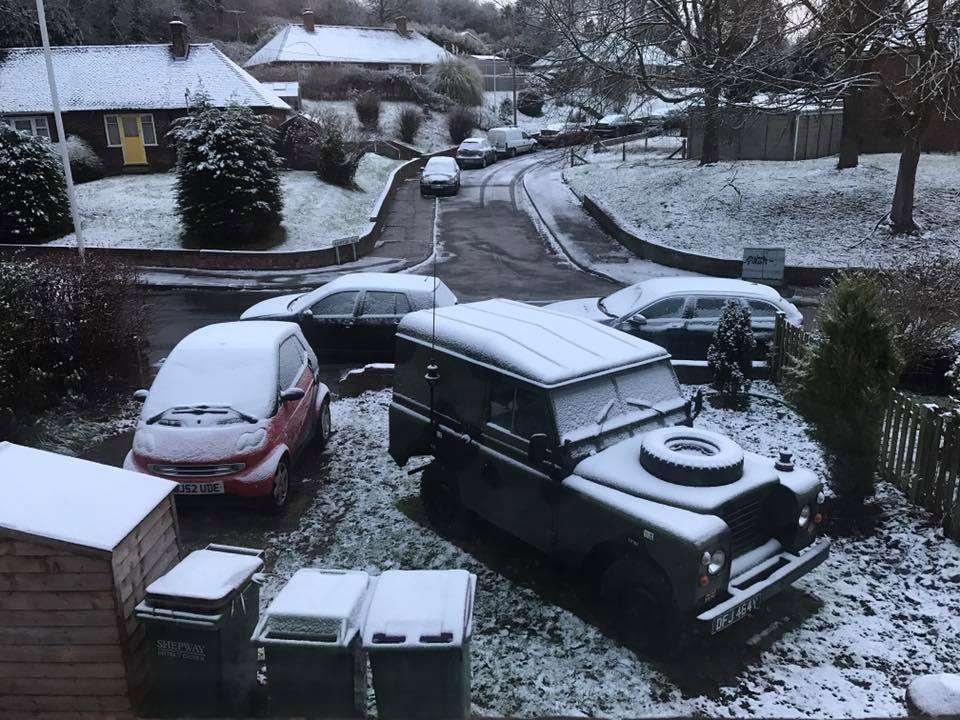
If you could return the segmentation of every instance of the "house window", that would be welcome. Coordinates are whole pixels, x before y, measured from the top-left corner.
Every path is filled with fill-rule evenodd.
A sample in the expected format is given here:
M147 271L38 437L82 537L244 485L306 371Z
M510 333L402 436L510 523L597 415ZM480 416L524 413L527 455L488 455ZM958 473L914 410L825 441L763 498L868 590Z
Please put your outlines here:
M407 64L388 64L388 70L392 72L403 74L412 74L412 67Z
M135 127L139 125L139 134L142 138L145 146L158 146L154 119L152 114L129 115L114 115L104 115L105 127L108 147L122 147L121 136L124 131L131 137L136 137Z
M51 139L48 122L46 116L36 116L34 117L21 117L5 118L3 122L16 130L32 136L44 138L48 140Z

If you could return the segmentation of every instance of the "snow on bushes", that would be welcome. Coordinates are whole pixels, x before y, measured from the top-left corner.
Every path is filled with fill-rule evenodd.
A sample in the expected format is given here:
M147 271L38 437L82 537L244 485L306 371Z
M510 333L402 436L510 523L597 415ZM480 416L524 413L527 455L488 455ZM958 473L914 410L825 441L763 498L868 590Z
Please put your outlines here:
M359 121L366 130L375 131L378 129L379 125L381 110L380 98L373 91L367 91L360 94L355 98L354 103L355 110Z
M530 117L541 117L543 114L543 108L545 101L544 96L540 93L530 89L525 89L518 94L517 103L517 107L518 111Z
M476 114L470 109L463 107L455 107L448 112L447 121L447 125L450 139L454 144L458 144L467 138L470 137L477 124Z
M447 59L434 64L428 74L428 81L433 91L450 98L455 102L461 105L475 107L480 106L484 99L483 78L478 68L473 64L457 59Z
M806 418L814 424L814 437L824 445L832 489L841 499L855 505L873 495L882 419L891 392L899 376L902 363L897 347L894 324L883 304L880 286L875 276L864 272L848 272L831 283L819 312L819 339L808 348L788 377L790 395Z
M301 83L301 90L304 98L315 100L348 100L358 92L373 91L383 100L413 102L437 111L445 111L452 103L449 98L435 92L420 78L401 72L373 70L355 67L318 67L308 71ZM268 67L254 68L255 74L262 79L291 79L287 70L277 71Z
M100 179L106 176L105 168L102 160L85 140L77 136L68 135L67 140L67 149L71 172L74 182L80 184ZM58 164L61 162L59 144L54 142L50 147Z
M23 418L65 399L100 398L111 384L137 376L145 321L141 291L136 281L136 272L129 266L93 253L83 263L74 255L61 259L47 258L42 262L18 259L0 262L0 337L17 340L0 343L0 440L23 428Z
M727 301L722 310L717 327L707 354L708 367L713 373L712 387L716 390L718 398L723 406L732 407L745 404L751 383L750 378L753 357L757 348L751 325L751 314L746 306L736 301Z
M51 152L47 141L26 135L0 123L0 242L33 243L57 237L70 232L72 224L63 173L60 162Z
M355 186L354 178L365 151L352 146L348 141L350 129L349 121L338 113L331 111L318 114L312 118L318 130L313 150L315 158L315 171L320 179L326 182L343 187L351 188Z
M248 240L278 227L282 219L283 201L278 173L279 159L274 149L276 132L249 108L234 104L223 108L214 107L202 96L190 115L175 121L168 135L177 145L176 186L177 208L186 231L208 239L234 242Z
M415 107L411 106L403 108L397 117L397 127L396 131L399 137L406 143L413 143L423 122L423 114Z

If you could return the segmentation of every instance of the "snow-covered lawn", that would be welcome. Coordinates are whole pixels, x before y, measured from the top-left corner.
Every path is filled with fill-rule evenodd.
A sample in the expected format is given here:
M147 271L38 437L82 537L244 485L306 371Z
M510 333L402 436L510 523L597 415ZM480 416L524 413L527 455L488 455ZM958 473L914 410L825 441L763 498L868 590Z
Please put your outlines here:
M628 158L625 164L616 150L593 158L594 163L566 170L565 175L572 186L607 207L622 223L643 238L677 248L715 256L741 259L743 246L786 247L787 264L814 266L871 266L892 264L919 253L943 251L960 255L960 200L957 195L957 179L960 175L960 155L924 154L919 164L916 219L926 229L921 237L891 236L884 226L876 227L890 209L899 158L897 154L863 155L858 169L836 171L836 157L794 162L755 161L729 162L701 168L696 161Z
M113 176L78 186L77 193L85 242L90 246L165 249L178 249L184 247L181 239L182 229L175 207L174 173ZM361 162L356 178L360 191L348 190L324 183L309 171L285 171L281 173L285 238L282 243L254 248L278 251L304 250L330 246L335 240L362 233L367 227L371 210L379 197L390 173L400 163L374 154L366 154ZM62 245L76 243L72 234L49 244Z
M327 455L326 477L296 530L269 537L267 554L272 573L262 595L265 606L297 568L309 566L381 570L391 568L464 568L479 575L473 648L473 697L476 714L522 716L583 716L613 718L674 715L801 717L842 717L904 715L903 692L912 675L955 670L960 663L960 548L940 536L921 511L911 508L895 490L882 485L878 496L885 512L877 532L867 537L837 537L828 563L767 603L759 612L712 639L694 641L677 661L653 663L634 653L590 623L591 609L557 570L540 556L482 526L475 537L456 546L435 534L425 521L417 496L418 480L395 466L387 454L389 390L334 402L334 433ZM791 446L799 462L823 472L823 458L799 419L777 403L757 400L745 414L708 408L696 424L726 431L749 450L772 453L782 444ZM774 387L758 382L754 389L775 396Z

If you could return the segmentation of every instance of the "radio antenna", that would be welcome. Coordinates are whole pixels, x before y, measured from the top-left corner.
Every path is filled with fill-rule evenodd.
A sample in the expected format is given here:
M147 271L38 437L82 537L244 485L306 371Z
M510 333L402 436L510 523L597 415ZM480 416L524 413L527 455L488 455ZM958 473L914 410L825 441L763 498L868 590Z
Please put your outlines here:
M433 227L432 302L431 312L432 316L431 347L430 360L426 369L425 379L429 387L430 419L431 426L432 444L436 442L439 429L439 418L435 409L435 401L436 387L440 379L439 368L436 362L436 317L437 287L438 283L437 272L437 257L438 253L436 237L436 215L439 210L439 197L435 201L435 215Z

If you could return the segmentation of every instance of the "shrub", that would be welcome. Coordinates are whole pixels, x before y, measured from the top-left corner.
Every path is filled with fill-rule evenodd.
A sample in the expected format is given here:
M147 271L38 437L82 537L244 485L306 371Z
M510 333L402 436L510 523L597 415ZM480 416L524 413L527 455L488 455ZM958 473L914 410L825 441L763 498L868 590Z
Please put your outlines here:
M176 190L178 212L186 231L202 235L204 239L242 241L279 226L282 218L283 201L278 172L279 159L274 149L276 133L249 108L234 104L224 108L213 107L202 97L191 114L175 121L168 135L177 145Z
M464 35L445 26L432 25L425 27L419 27L418 30L429 39L442 47L452 47L466 54L480 55L487 54L489 51L486 45L469 35Z
M888 314L893 320L900 350L904 363L904 380L910 380L920 391L937 392L943 390L937 386L940 377L957 354L957 330L960 325L960 261L945 255L938 255L916 259L899 267L880 271L878 276L882 293L882 300ZM922 387L923 383L935 387Z
M315 139L315 171L321 180L336 185L349 188L355 187L354 178L364 151L353 146L349 141L349 122L341 115L332 110L316 115L312 119L318 130Z
M901 359L896 346L894 324L885 309L880 285L874 277L862 272L851 272L842 275L830 285L821 307L819 318L820 339L809 348L788 376L788 392L800 410L813 424L815 437L824 445L834 491L842 499L856 505L873 494L882 419L890 393L899 375Z
M458 144L471 135L476 126L477 121L475 113L468 108L460 107L455 107L450 110L447 116L447 125L450 139L454 144Z
M0 123L0 242L27 243L39 242L61 236L71 231L72 224L61 163L50 151L47 141L26 135Z
M482 75L477 67L470 63L455 58L441 61L433 65L428 75L428 81L431 89L440 94L448 97L460 105L476 107L482 104L484 95Z
M67 147L72 177L76 185L100 179L106 175L103 162L86 141L76 136L67 136ZM59 145L55 143L50 145L56 160L60 162Z
M354 107L358 118L362 126L367 130L374 131L379 127L379 123L381 110L381 105L379 97L373 91L366 91L358 95L354 101Z
M712 386L716 391L721 404L730 407L742 406L746 404L751 382L750 376L753 358L756 351L756 344L751 327L751 315L747 307L736 301L727 301L724 306L707 355L708 366L713 374Z
M99 399L106 388L118 383L140 381L140 349L144 343L145 317L142 290L133 267L91 252L83 263L74 255L61 258L45 258L43 262L15 259L0 263L0 336L17 341L0 343L0 441L24 424L22 419L63 399Z
M517 100L517 107L518 111L529 117L541 117L543 114L544 96L535 90L525 89L518 93Z
M685 110L676 108L668 111L664 117L662 124L664 131L682 130L686 127L687 121L687 115Z
M498 112L499 119L504 123L512 124L513 120L513 104L511 98L504 98L499 107Z
M368 70L364 68L349 67L345 68L316 68L309 71L301 83L301 92L304 98L319 100L343 100L352 98L358 92L373 91L383 100L412 102L421 106L440 111L444 111L453 104L451 100L431 90L423 79L400 72Z
M414 107L404 107L399 114L397 120L397 134L404 142L409 143L413 142L423 122L423 115L419 110Z

